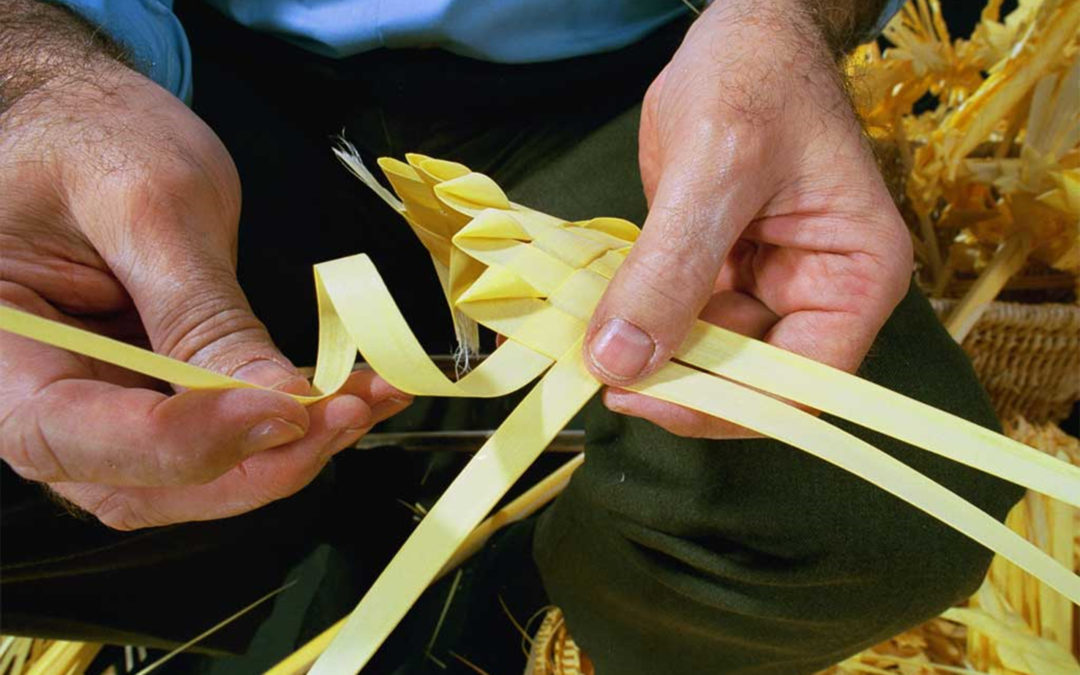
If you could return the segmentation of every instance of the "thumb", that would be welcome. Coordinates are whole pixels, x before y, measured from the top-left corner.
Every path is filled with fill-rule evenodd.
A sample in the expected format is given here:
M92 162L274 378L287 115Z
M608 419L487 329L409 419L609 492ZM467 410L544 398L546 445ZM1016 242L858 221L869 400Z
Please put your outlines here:
M713 292L716 279L731 247L765 201L762 188L754 185L754 179L736 180L730 167L702 177L702 167L715 166L717 160L695 152L668 163L661 172L643 232L608 287L594 312L586 336L586 362L594 376L609 385L627 385L649 374L666 362L680 345Z
M159 246L154 254L142 258L141 264L133 266L124 282L134 302L155 351L253 383L294 393L307 393L309 384L273 343L265 327L255 316L239 285L229 253L182 244Z
M235 165L214 132L183 106L175 107L150 101L176 130L171 144L131 142L125 149L131 156L115 174L78 183L73 201L73 218L131 297L155 352L267 387L303 394L310 389L306 381L276 348L262 323L256 318L237 281L235 256L242 190Z

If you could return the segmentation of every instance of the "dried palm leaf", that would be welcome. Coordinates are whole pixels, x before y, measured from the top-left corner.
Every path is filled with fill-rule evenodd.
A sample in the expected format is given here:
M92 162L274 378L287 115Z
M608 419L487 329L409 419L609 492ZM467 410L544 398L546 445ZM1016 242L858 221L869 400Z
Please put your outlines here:
M1080 4L1074 0L1025 0L1001 21L999 0L988 3L970 39L951 39L942 21L939 0L919 0L909 3L884 31L893 46L883 51L874 46L862 48L848 63L857 107L872 136L884 147L895 148L894 183L902 184L902 209L910 221L923 286L937 296L948 294L955 283L985 271L986 277L960 306L963 311L951 320L952 333L960 339L984 304L993 299L1013 276L1025 269L1030 278L1057 287L1075 287L1075 283L1057 284L1060 274L1075 278L1080 268ZM938 100L931 110L917 110L929 94Z

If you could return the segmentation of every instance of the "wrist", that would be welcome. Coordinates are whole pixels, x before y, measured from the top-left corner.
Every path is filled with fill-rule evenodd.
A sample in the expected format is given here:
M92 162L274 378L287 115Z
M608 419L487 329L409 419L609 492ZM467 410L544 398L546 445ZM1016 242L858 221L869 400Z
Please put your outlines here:
M809 48L828 54L830 60L835 62L857 46L866 35L871 33L884 12L889 0L766 0L714 0L702 16L715 21L756 26L778 37L784 37L789 44L798 44L801 49Z
M66 9L36 0L0 0L0 121L21 101L51 89L63 88L68 83L101 83L104 76L126 68L128 61L125 51L92 26Z
M701 28L721 36L725 52L736 50L753 52L760 61L796 58L807 64L831 63L831 52L822 29L810 7L814 3L810 0L714 0L691 29Z

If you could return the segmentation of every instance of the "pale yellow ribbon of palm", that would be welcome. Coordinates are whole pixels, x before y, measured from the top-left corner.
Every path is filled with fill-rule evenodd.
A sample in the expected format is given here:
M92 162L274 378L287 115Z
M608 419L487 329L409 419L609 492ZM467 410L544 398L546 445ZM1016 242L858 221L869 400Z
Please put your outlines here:
M356 255L315 265L320 324L319 353L313 384L318 394L297 399L308 403L332 394L347 379L359 352L375 371L397 388L415 395L488 397L506 394L542 377L435 504L346 621L310 672L318 674L358 672L473 530L571 417L598 391L600 385L585 369L581 354L583 332L593 308L639 233L635 225L612 217L572 223L514 204L491 179L455 163L409 154L407 163L385 158L379 163L401 201L383 189L383 198L404 217L432 255L460 338L475 345L475 325L483 325L509 339L465 377L453 382L424 353L367 255ZM1080 579L1055 560L958 495L856 437L786 402L803 404L1080 507L1080 469L969 422L833 368L699 321L670 364L631 389L725 419L792 445L858 475L997 552L1080 605ZM5 306L0 309L0 328L190 388L249 387L253 385ZM375 179L355 165L354 171L372 185Z

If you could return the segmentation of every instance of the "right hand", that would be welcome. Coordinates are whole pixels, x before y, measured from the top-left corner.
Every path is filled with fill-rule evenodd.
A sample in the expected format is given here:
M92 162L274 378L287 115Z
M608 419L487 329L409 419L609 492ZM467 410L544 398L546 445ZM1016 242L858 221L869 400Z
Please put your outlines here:
M114 61L102 58L87 76L57 79L18 100L0 119L0 301L49 318L151 346L157 352L281 391L305 394L310 386L273 344L236 283L235 262L241 186L232 160L215 134L179 100L144 77ZM370 372L356 372L339 395L306 408L281 392L252 389L171 392L145 377L4 332L0 335L0 457L25 479L46 483L58 494L114 528L128 529L231 516L292 494L312 480L332 454L352 444L374 424L406 407L410 399Z

